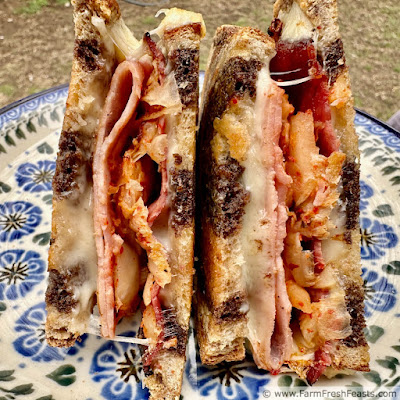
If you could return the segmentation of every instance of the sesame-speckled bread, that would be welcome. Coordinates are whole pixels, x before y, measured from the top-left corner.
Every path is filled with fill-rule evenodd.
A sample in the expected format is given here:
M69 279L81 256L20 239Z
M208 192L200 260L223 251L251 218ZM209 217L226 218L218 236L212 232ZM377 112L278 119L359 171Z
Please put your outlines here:
M185 362L193 288L194 218L194 173L196 128L198 113L199 46L205 30L201 15L177 9L164 10L166 16L158 28L137 41L122 20L117 1L73 1L76 39L71 80L53 185L53 205L52 236L49 254L49 281L46 296L47 311L46 336L49 345L62 347L71 346L86 332L100 331L104 337L113 338L118 320L133 313L142 302L143 318L138 337L144 342L142 358L145 383L152 399L179 399ZM112 251L107 253L108 243L113 243ZM114 144L109 145L113 136L118 137ZM156 269L162 263L163 271ZM95 311L96 302L100 316ZM100 318L100 328L95 327Z
M324 373L329 376L341 370L369 371L369 349L363 331L365 325L360 258L359 211L359 151L354 125L354 112L347 67L337 23L337 1L325 0L308 1L277 0L274 9L274 19L269 30L272 40L259 41L261 32L249 39L255 30L224 25L217 30L205 77L198 143L198 240L196 248L199 258L196 304L196 322L201 359L207 364L244 359L245 354L244 341L248 338L256 365L274 372L293 370L312 384Z

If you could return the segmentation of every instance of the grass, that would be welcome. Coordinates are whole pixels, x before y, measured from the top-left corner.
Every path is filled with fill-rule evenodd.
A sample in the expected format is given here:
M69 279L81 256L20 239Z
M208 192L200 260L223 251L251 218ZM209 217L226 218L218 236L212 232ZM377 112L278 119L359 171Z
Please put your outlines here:
M30 15L35 14L40 11L43 7L48 6L49 4L48 0L29 0L27 4L27 5L24 6L16 10L17 15L18 14L26 14Z
M145 16L142 20L143 23L147 25L154 25L154 28L156 25L158 20L153 16Z
M7 96L13 96L13 93L14 95L16 89L15 86L8 84L3 84L1 85L0 86L0 93L1 93Z
M248 19L243 17L239 18L234 24L235 25L245 27L245 26L249 26L250 24Z
M35 14L39 12L45 7L49 6L50 4L49 0L29 0L26 5L21 7L16 10L16 14L22 14L31 15ZM67 0L55 0L51 1L53 2L57 5L64 5L69 1Z
M34 94L42 91L46 89L45 88L37 86L31 86L28 91L28 95Z

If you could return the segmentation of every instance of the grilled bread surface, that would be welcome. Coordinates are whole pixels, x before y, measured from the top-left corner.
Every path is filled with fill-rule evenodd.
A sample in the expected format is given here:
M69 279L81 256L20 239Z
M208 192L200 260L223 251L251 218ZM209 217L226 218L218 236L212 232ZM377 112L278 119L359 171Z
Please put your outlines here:
M120 17L120 11L116 1L83 1L77 0L72 2L74 9L75 33L75 44L71 78L64 119L59 144L59 150L53 182L53 198L52 231L49 255L49 281L46 297L47 310L46 335L49 344L55 346L72 346L77 338L86 331L88 319L95 301L97 270L96 248L93 236L92 207L92 159L96 138L97 125L117 61L113 47L108 46L92 22L92 17L97 16L103 19L109 24L115 23ZM87 295L75 296L81 290L86 290Z
M196 321L201 358L204 363L213 364L223 361L242 360L245 355L244 341L246 334L246 311L242 308L247 298L242 278L242 255L238 246L241 221L249 194L240 182L243 168L236 160L231 157L229 148L221 149L218 142L213 139L215 135L213 124L215 119L221 117L232 97L245 98L252 103L256 94L256 82L259 70L274 54L274 43L269 36L256 29L225 25L217 30L210 56L205 78L201 105L202 115L200 123L198 142L198 185L199 191L196 198L197 203L199 232L197 245L200 261L200 270L197 285L197 306Z

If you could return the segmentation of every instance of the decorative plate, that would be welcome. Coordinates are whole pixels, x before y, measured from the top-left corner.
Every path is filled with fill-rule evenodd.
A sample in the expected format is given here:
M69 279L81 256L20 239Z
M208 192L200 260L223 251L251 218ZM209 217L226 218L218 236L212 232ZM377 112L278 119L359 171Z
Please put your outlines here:
M54 173L58 139L63 116L68 86L62 86L20 101L0 110L0 374L0 399L66 400L113 399L124 400L148 398L148 392L142 388L139 378L138 349L133 345L105 340L92 335L85 335L80 343L69 349L48 348L44 338L46 269L51 217L51 180ZM207 368L200 364L193 335L190 336L182 397L188 400L203 398L237 400L286 397L291 394L306 397L323 398L348 398L359 397L370 398L380 392L387 398L392 390L400 394L400 315L399 304L400 246L399 242L400 228L400 140L393 130L366 114L357 112L356 121L362 155L362 187L361 216L363 275L366 293L365 309L368 325L366 335L371 347L371 372L347 376L342 374L332 379L323 378L311 388L302 380L291 374L274 376L257 369L250 360Z

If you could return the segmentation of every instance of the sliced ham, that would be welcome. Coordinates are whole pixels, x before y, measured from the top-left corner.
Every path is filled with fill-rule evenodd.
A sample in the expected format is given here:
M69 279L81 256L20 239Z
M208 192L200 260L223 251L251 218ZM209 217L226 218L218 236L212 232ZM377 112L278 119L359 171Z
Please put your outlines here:
M165 156L164 160L160 162L159 166L162 178L160 195L157 200L148 207L149 213L148 218L148 222L150 227L167 205L168 189L168 178L166 162L166 155L167 149L163 149L164 151L163 153ZM158 125L159 135L165 134L165 117L161 117ZM158 138L162 138L162 136L158 136Z
M167 205L168 189L168 179L167 172L166 161L160 162L160 166L162 179L160 195L156 201L151 204L148 208L148 221L150 227L153 223L161 213Z
M260 367L272 371L278 371L290 354L292 346L292 333L289 326L291 313L291 306L286 290L284 269L281 254L283 250L283 241L286 234L286 225L287 215L286 202L287 188L291 181L284 168L282 151L279 146L279 142L282 129L282 108L284 91L270 81L268 85L257 89L256 107L261 111L257 114L261 124L261 143L262 161L266 176L264 197L265 210L265 221L268 221L269 231L262 239L262 248L265 255L264 265L253 272L250 264L249 269L249 274L253 274L249 294L250 309L248 315L249 339L254 350L253 354L256 364Z
M112 221L112 213L109 194L109 189L112 177L112 165L113 159L122 146L123 140L130 132L129 128L136 112L146 74L142 64L136 61L124 61L117 68L113 76L109 93L106 99L100 124L93 161L94 221L95 236L98 259L98 283L97 296L101 322L101 332L103 336L111 338L115 336L115 314L114 279L115 255L119 254L123 242L120 236L116 234Z

